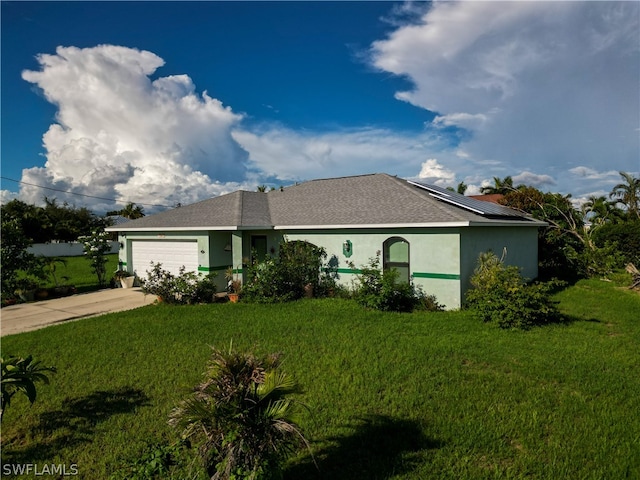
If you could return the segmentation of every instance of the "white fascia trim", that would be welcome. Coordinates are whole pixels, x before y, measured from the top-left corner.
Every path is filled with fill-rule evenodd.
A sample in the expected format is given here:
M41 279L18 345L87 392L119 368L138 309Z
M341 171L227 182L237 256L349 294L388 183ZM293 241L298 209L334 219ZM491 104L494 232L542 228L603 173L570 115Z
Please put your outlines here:
M200 226L198 227L149 227L127 228L110 227L104 230L110 232L170 232L193 231L233 231L238 230L238 226Z
M514 227L533 227L538 228L543 227L549 225L545 222L535 221L511 221L513 222L505 221L495 221L474 221L469 223L469 226L477 226L490 227L494 226L499 227L503 226Z
M465 227L470 226L470 222L466 221L459 222L440 222L418 223L396 224L348 224L326 225L278 225L274 226L274 230L307 230L360 229L396 228L435 228L458 227Z

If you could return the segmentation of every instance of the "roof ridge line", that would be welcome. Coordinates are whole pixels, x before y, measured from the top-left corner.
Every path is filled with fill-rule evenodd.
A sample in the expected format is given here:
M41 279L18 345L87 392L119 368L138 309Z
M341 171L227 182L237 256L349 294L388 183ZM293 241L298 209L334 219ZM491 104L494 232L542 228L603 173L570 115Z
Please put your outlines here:
M239 190L240 195L239 196L239 204L238 208L239 212L238 220L240 220L236 223L239 225L243 225L242 221L243 219L244 193L246 192L243 190Z

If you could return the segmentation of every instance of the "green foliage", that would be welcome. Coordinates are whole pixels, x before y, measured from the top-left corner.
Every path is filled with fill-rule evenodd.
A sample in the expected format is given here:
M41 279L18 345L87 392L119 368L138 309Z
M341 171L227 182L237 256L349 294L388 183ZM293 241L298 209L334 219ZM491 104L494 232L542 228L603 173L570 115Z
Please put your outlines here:
M32 355L25 358L13 356L9 356L6 358L0 357L1 368L2 376L0 382L1 386L0 409L0 422L2 419L6 408L10 405L12 397L19 392L24 393L31 404L35 402L37 394L35 383L38 382L49 383L49 379L44 372L56 373L55 367L50 367L42 366L40 361L33 361Z
M136 204L130 201L123 209L106 212L108 216L119 215L125 218L132 220L144 217L144 207Z
M598 246L593 243L588 247L582 249L579 254L567 249L569 259L574 261L575 267L578 274L582 277L589 278L594 277L603 278L607 278L613 273L615 269L620 268L624 265L624 257L619 250L618 244L607 241L603 246Z
M170 423L181 431L183 439L192 440L198 447L200 456L209 476L213 479L227 480L234 479L267 479L278 478L283 461L306 442L298 427L291 419L294 402L290 395L298 391L298 386L292 378L280 370L280 355L276 354L260 357L230 349L226 352L213 348L212 356L204 381L197 386L191 397L183 401L170 413Z
M594 231L593 238L596 245L603 248L607 242L615 243L619 252L623 257L623 262L628 263L630 262L640 266L640 220L628 220L628 221L617 223L610 223L603 225Z
M511 176L508 176L501 180L499 177L493 177L494 185L492 186L485 186L481 188L481 193L486 195L487 194L505 194L510 192L514 190L513 179Z
M615 199L620 203L625 206L628 215L630 219L635 220L640 219L640 178L637 178L626 172L619 172L619 173L623 180L620 184L615 185L610 193L610 197Z
M2 242L0 243L1 251L1 265L0 269L2 296L12 295L15 289L22 288L18 281L20 271L33 271L37 270L37 261L35 256L27 251L27 247L31 246L31 241L23 233L17 220L7 220L3 213L2 220Z
M144 480L165 479L170 477L172 468L178 464L184 445L182 442L177 442L170 445L164 445L158 444L149 446L140 457L124 465L119 468L109 476L109 480Z
M67 284L75 286L80 292L89 291L98 289L96 274L91 271L91 267L85 256L78 256L74 257L64 257L67 263L64 269L64 279ZM107 277L112 276L113 272L117 271L119 259L117 253L106 255L107 261L105 266L107 273ZM45 280L44 287L47 288L55 287L54 280L50 278Z
M533 326L546 324L559 321L560 316L556 306L552 301L550 294L555 285L551 283L544 284L540 283L526 284L517 267L505 265L492 251L479 255L478 265L471 279L473 288L466 293L466 301L467 307L473 310L477 316L485 322L492 322L503 328L512 328L527 329Z
M165 302L171 304L184 304L207 303L213 302L216 291L215 277L215 273L202 277L193 272L185 272L186 268L183 265L179 270L179 275L173 275L168 271L163 269L161 263L151 264L152 269L147 272L147 279L141 279L142 289L144 293L158 296Z
M616 202L607 201L605 197L590 197L584 205L581 212L575 209L571 201L571 196L554 193L544 193L532 187L520 186L506 193L500 203L527 213L538 219L548 222L549 226L539 230L539 268L541 276L547 278L557 277L571 279L582 277L604 277L627 262L638 261L640 257L640 226L636 226L638 213L638 193L640 189L640 180L624 172L619 172L626 182L616 185L609 196L627 208L626 212L616 207ZM588 228L584 221L588 221L592 224Z
M410 312L418 308L432 311L443 310L442 306L438 304L434 296L426 294L412 283L398 281L399 273L394 269L382 271L380 267L380 257L379 252L377 256L370 259L368 265L361 267L357 285L354 294L355 300L364 307L382 311Z
M107 227L107 220L98 217L85 207L77 208L67 204L59 205L55 199L45 198L45 207L40 207L17 200L10 201L2 207L3 219L9 219L17 221L24 236L30 239L32 243L45 243L53 240L64 241L75 241L81 236L89 236L94 229Z
M92 270L97 276L99 286L106 286L106 273L107 255L110 251L111 247L108 234L102 229L96 229L88 236L79 237L78 240L83 244L84 254L90 262Z
M563 195L556 193L544 193L533 187L521 186L506 193L500 203L507 206L531 215L535 218L549 223L549 226L539 229L539 266L540 276L546 278L558 277L563 278L572 278L578 276L578 266L575 260L585 247L586 240L584 236L584 221L581 214L573 206L570 195Z
M57 273L56 275L58 265L66 266L68 262L65 258L57 257L41 257L40 260L44 272L47 276L51 278L56 287L60 286L60 280L68 280L69 277L63 276L59 279Z
M249 270L248 281L243 287L243 300L261 303L270 303L296 300L304 297L307 292L313 291L316 296L323 296L335 284L330 269L324 267L324 261L327 257L326 250L304 241L284 242L280 245L277 257L267 257L264 261L254 263Z

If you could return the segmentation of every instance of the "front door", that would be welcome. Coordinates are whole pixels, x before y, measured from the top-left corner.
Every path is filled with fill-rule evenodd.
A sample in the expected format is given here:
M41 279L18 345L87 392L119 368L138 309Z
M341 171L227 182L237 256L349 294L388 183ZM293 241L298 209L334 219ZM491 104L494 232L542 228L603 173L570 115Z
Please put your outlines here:
M267 239L266 235L251 235L251 257L252 263L261 262L266 258L267 252Z

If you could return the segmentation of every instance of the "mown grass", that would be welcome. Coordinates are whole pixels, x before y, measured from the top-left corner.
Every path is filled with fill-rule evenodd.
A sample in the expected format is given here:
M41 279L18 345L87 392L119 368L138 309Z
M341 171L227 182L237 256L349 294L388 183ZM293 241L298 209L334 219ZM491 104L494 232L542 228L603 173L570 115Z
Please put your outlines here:
M67 264L57 263L55 273L60 283L66 285L73 285L81 292L94 290L99 288L96 274L91 271L91 266L89 260L84 256L79 256L75 257L62 257ZM108 282L112 274L118 269L118 254L110 254L106 255L107 261L106 267L107 277ZM49 275L47 279L41 286L45 288L55 287L56 285L53 278Z
M2 460L6 463L76 463L81 478L102 479L126 462L136 461L149 443L170 443L178 438L166 423L169 411L200 378L210 353L209 345L285 353L284 367L305 388L299 399L309 408L300 410L298 421L311 441L316 465L306 452L290 462L284 476L288 479L582 478L580 479L640 478L640 350L640 294L597 280L582 281L556 295L568 323L525 331L505 331L477 321L466 312L396 314L368 311L345 299L307 300L285 305L218 304L197 306L154 305L130 312L113 314L3 338L3 354L30 354L59 369L49 385L40 385L38 401L32 406L18 397L7 411L2 427ZM177 471L173 478L187 478L187 468Z

